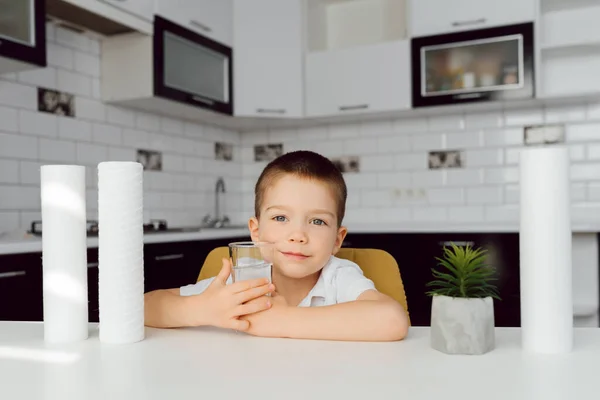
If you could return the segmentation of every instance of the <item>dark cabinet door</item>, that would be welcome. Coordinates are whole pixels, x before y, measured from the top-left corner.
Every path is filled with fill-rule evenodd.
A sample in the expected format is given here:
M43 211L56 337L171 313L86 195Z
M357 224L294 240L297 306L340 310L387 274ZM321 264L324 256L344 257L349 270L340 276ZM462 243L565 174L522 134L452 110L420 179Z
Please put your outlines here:
M43 321L43 297L42 274L42 266L41 253L28 253L24 254L4 255L0 256L0 320L11 321Z
M197 263L191 266L189 275L190 281L185 284L193 283L197 281L205 259L212 250L218 247L227 247L229 243L236 242L249 241L251 236L239 236L237 237L215 239L199 241L190 243L189 251L195 255Z
M398 263L406 294L412 326L430 326L432 298L426 294L429 289L426 285L433 279L431 271L437 264L435 257L442 257L444 244L454 242L459 245L468 243L472 246L487 249L488 263L496 268L498 280L494 282L498 287L502 301L494 300L495 325L499 327L520 327L519 244L518 233L489 234L485 233L393 233L389 234L348 234L343 247L366 248L376 248L384 250L391 254Z
M423 294L430 289L425 285L433 279L431 269L436 267L437 261L434 257L442 257L444 245L449 246L450 242L460 245L469 245L474 248L484 248L487 252L487 263L496 269L496 275L497 281L492 282L498 287L501 300L494 300L495 325L499 327L520 327L520 302L519 237L517 233L441 233L439 234L419 234L413 235L415 250L409 257L412 261L409 274L411 281L410 293L414 299L412 303L415 309L416 324L429 326L431 313L431 297Z
M99 272L98 265L98 248L88 248L87 255L87 273L88 295L88 316L89 322L99 322L99 305L98 276Z

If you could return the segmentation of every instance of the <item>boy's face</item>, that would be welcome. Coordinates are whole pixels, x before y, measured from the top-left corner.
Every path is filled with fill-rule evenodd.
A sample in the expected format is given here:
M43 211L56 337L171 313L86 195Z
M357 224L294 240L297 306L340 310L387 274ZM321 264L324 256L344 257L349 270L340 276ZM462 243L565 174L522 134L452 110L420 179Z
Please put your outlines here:
M321 270L332 255L338 251L347 232L345 227L337 228L337 206L330 188L324 183L291 175L284 175L265 191L261 208L260 219L250 218L249 225L252 241L263 241L275 243L274 266L282 275L297 279L309 276Z

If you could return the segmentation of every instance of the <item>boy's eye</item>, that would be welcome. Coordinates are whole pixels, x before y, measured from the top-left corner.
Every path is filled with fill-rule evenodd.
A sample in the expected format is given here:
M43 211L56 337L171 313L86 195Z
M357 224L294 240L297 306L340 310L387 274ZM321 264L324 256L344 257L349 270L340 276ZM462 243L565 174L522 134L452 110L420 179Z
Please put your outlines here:
M315 223L317 225L326 225L325 221L324 221L320 219L316 219L312 221L314 222L312 223Z
M276 216L272 219L279 222L285 222L286 218L285 216Z

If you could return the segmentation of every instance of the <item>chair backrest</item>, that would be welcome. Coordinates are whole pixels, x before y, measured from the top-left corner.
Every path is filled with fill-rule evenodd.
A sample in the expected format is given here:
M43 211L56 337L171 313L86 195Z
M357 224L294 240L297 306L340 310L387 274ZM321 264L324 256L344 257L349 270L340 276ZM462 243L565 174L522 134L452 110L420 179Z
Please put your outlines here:
M405 292L398 265L394 257L384 250L371 249L342 248L335 256L352 261L359 265L365 276L373 281L377 290L391 297L400 303L408 314L408 307ZM223 258L229 258L228 247L219 247L214 249L208 254L198 277L198 281L216 276L221 268Z

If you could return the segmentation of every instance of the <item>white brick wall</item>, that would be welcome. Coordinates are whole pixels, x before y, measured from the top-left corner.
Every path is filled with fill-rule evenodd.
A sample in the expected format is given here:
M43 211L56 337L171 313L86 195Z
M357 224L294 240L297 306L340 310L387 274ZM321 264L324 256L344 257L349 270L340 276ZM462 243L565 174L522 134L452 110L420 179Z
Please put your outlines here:
M349 194L346 223L388 223L412 226L438 224L442 229L444 225L509 224L517 226L519 215L519 151L524 148L523 127L530 124L564 123L572 162L571 178L572 219L576 223L600 221L600 103L547 108L541 107L509 110L366 122L358 124L332 124L296 130L297 136L307 142L289 142L277 136L276 132L260 132L242 133L242 152L244 163L244 197L252 199L253 184L264 164L253 162L252 144L268 141L283 143L284 151L303 149L315 150L327 156L359 156L361 173L345 173ZM427 152L438 150L463 150L463 168L428 170Z
M87 194L88 218L97 218L97 163L104 161L135 161L137 148L163 151L163 172L146 171L144 175L145 220L152 218L166 218L170 224L179 226L199 224L206 213L214 214L214 188L218 176L224 176L227 192L220 208L235 222L246 223L247 213L242 212L240 134L209 126L148 114L106 104L100 102L100 47L98 41L61 28L48 27L48 68L12 74L0 75L0 232L29 228L32 219L40 219L40 166L46 164L78 164L87 166ZM75 95L75 118L57 116L37 111L37 86L52 89L58 89ZM234 160L230 162L215 161L214 149L216 140L234 144Z
M89 217L96 217L96 163L108 160L135 160L135 149L141 148L163 152L163 172L145 171L145 218L165 218L173 225L198 224L204 215L214 211L214 187L217 176L225 177L227 193L220 207L235 221L243 224L252 212L254 183L267 162L254 162L253 144L283 143L284 151L310 149L328 156L360 156L361 172L345 174L349 190L347 223L437 224L442 228L444 224L517 223L519 214L518 160L523 144L523 127L530 124L564 123L572 162L571 194L574 222L600 221L600 103L449 114L437 116L332 124L302 128L238 133L211 126L139 112L102 103L99 99L100 47L96 40L60 28L48 30L48 69L0 76L0 231L29 227L30 219L39 218L39 166L51 163L78 163L88 167L87 181ZM37 112L37 85L75 93L76 119ZM463 150L462 168L428 170L427 152L437 150ZM229 162L214 160L215 140L234 144L234 160Z

